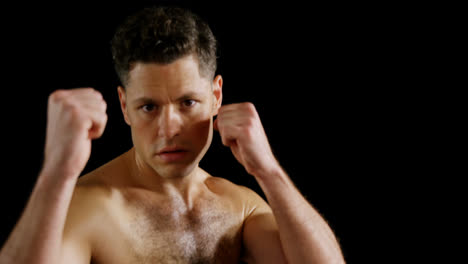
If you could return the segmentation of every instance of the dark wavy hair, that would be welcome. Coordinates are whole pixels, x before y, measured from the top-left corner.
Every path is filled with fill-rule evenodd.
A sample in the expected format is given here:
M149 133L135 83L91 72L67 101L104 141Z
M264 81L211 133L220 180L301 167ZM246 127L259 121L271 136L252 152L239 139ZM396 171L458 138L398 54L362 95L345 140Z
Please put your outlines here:
M188 10L176 7L148 7L128 17L117 29L111 43L111 48L113 59L115 69L124 87L128 85L129 73L138 62L168 64L178 59L187 55L193 54L198 61L200 77L213 78L217 67L216 54L217 42L209 26L196 15Z

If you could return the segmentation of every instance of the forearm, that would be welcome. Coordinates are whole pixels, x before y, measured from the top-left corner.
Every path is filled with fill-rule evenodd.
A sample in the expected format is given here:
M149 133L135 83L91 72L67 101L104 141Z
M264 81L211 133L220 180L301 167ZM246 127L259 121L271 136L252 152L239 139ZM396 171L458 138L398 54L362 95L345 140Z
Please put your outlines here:
M300 193L294 185L287 174L282 169L277 169L267 175L257 175L256 178L265 194L277 222L281 241L285 255L289 263L344 263L341 251L338 243L332 231L326 222L320 215L306 200Z
M62 180L52 173L59 173L56 171L50 171L45 169L41 173L38 179L23 213L0 252L0 264L16 263L17 264L36 264L55 263L56 259L59 255L61 247L62 235L68 209L76 181L70 180Z

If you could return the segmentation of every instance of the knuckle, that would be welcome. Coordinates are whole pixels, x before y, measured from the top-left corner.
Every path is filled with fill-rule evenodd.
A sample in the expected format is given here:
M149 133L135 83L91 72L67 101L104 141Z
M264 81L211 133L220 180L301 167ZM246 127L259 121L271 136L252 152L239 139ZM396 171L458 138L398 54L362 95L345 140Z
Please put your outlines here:
M79 104L73 101L74 100L69 100L65 99L60 101L60 111L72 118L74 119L82 116L82 110Z
M107 123L108 118L107 114L103 114L101 118L101 123L103 124Z
M103 100L101 105L104 111L107 109L107 105L106 101Z
M255 112L256 110L254 104L250 102L248 102L244 103L244 105L245 109L249 111L250 112Z
M57 103L67 97L66 96L67 91L65 90L60 90L62 89L52 92L49 96L49 102Z
M247 117L246 124L246 128L249 129L253 128L255 125L256 121L254 117L249 117L248 119Z
M82 116L81 110L79 106L73 103L68 103L64 105L64 107L68 113L69 113L72 118L78 118Z
M83 91L90 92L95 92L96 90L94 88L90 87L85 87L81 88Z
M240 131L242 134L243 135L250 139L252 135L252 130L250 126L247 126L245 127Z
M92 90L96 97L97 98L103 100L104 99L102 93L97 90L94 89Z
M77 94L79 92L83 94L90 95L97 98L99 95L100 97L100 92L95 89L91 87L82 87L84 88L80 88L76 89Z

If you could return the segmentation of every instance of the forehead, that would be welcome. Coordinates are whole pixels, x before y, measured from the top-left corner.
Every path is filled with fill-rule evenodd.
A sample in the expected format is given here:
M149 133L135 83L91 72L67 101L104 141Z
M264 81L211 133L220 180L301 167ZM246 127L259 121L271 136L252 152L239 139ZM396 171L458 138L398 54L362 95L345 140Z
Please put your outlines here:
M198 64L197 60L191 55L177 60L169 64L145 63L137 63L129 73L129 82L126 90L129 95L133 94L137 95L146 94L149 96L151 93L166 94L177 94L183 92L205 89L210 83L207 78L201 77L199 73Z

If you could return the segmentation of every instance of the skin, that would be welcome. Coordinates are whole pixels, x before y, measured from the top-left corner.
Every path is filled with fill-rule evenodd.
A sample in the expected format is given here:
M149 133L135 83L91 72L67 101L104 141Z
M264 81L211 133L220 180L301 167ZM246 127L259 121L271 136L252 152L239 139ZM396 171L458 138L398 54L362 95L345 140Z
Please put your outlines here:
M221 106L223 77L217 75L212 81L199 75L197 60L192 56L187 56L167 65L137 63L130 73L129 83L126 88L117 87L124 119L131 128L134 148L92 172L78 179L80 173L89 158L91 140L101 136L106 122L105 103L97 92L91 89L57 92L50 96L45 164L23 216L0 253L0 263L165 263L236 263L240 260L250 263L344 263L336 238L324 220L296 189L273 155L259 117L253 104L245 103ZM234 156L258 182L267 196L269 205L252 190L210 175L201 169L198 164L210 146L214 130L218 131L223 144L230 148ZM20 254L26 250L29 254Z

